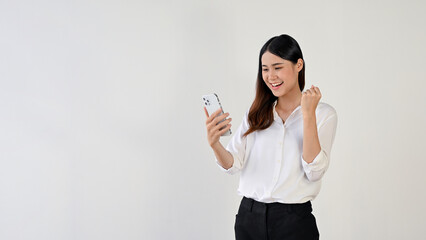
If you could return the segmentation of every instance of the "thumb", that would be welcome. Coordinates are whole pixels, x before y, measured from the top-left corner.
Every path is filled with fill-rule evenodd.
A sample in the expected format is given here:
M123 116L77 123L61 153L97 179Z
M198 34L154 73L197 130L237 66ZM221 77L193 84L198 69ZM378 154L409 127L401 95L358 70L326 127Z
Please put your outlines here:
M207 111L206 107L204 107L204 111L207 118L209 118L209 115Z

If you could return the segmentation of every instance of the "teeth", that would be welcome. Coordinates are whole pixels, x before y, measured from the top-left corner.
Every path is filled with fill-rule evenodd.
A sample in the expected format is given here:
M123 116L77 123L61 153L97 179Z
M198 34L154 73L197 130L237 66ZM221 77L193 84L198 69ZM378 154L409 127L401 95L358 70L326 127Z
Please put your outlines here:
M275 87L282 84L283 82L276 84L271 84Z

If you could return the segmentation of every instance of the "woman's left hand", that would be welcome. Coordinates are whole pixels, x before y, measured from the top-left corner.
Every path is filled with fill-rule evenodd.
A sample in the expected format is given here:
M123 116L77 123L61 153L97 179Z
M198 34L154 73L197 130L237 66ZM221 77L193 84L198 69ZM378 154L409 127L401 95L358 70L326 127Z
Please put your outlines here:
M312 115L312 113L315 117L315 111L321 97L322 96L320 91L318 87L311 85L313 86L309 89L305 90L302 94L301 104L302 112L303 116Z

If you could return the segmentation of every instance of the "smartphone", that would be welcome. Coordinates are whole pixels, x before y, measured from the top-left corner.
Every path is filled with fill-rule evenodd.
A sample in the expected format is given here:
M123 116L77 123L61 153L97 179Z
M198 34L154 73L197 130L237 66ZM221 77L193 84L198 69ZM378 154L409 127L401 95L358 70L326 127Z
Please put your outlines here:
M219 109L221 109L221 114L220 112L218 116L220 116L225 113L224 112L217 94L213 93L214 94L204 95L202 97L203 101L209 115L209 116ZM231 129L230 129L221 135L223 136L228 136L232 134ZM218 124L224 121L225 119L221 121ZM222 129L225 127L221 128Z

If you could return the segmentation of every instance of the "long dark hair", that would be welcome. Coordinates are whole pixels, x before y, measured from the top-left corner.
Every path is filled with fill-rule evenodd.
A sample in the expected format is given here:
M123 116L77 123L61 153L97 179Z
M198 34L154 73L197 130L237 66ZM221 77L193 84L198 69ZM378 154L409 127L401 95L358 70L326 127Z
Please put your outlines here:
M273 37L264 44L260 51L259 58L259 66L256 87L256 96L250 108L248 116L249 128L244 135L245 136L257 130L262 130L267 128L272 124L274 119L273 114L273 104L277 99L265 83L262 76L262 64L261 59L264 53L267 51L284 59L292 62L296 64L299 58L304 61L301 49L296 40L287 34L282 34L282 35ZM298 82L300 90L303 91L305 84L305 71L306 63L304 62L303 67L298 74Z

